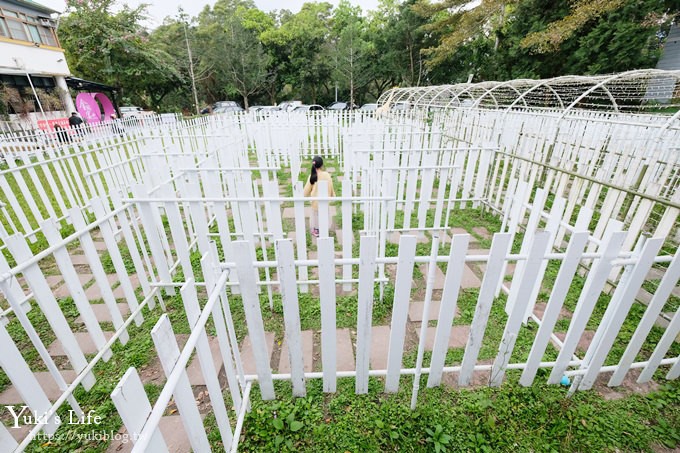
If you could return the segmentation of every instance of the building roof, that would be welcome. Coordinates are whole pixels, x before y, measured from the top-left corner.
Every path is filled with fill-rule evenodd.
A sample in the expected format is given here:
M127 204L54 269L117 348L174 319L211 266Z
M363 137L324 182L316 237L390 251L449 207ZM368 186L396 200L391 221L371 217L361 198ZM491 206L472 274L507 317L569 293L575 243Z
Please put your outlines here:
M11 4L15 4L39 12L49 15L55 13L60 14L61 12L53 9L31 0L4 0Z

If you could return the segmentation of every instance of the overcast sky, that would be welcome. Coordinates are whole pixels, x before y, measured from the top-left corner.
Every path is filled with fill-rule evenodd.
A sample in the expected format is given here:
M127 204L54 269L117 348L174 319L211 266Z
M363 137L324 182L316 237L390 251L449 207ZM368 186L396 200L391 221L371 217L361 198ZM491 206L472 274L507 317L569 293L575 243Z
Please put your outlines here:
M157 25L161 23L164 17L176 15L179 5L183 8L185 12L192 16L196 16L203 8L207 4L213 5L216 0L195 0L191 1L185 0L118 0L119 3L126 3L132 7L135 7L142 3L150 4L148 11L151 16L151 25ZM293 12L298 12L305 0L288 0L284 1L270 0L254 0L257 7L264 11L269 11L277 9L287 9ZM376 8L378 4L378 0L350 0L351 4L360 5L363 11L371 10ZM65 10L65 0L37 0L37 2L45 5L59 11ZM339 0L326 0L335 5L339 4Z

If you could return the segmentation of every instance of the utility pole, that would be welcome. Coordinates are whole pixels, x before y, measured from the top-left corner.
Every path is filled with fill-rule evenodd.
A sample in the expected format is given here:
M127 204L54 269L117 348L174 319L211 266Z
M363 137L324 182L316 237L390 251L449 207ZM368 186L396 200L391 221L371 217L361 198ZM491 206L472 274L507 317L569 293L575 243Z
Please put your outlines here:
M189 61L189 66L190 74L192 85L192 89L194 98L196 114L200 115L195 79L193 64L193 60L191 50L189 43L186 22L183 21L184 30L185 36L185 40L187 48Z

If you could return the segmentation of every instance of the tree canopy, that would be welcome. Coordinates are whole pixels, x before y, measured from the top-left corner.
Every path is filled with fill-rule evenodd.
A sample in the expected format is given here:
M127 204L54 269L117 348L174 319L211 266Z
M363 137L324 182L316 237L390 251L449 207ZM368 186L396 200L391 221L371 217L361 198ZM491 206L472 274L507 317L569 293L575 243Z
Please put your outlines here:
M246 107L259 103L270 104L289 99L299 99L306 103L330 104L335 98L358 104L375 100L386 88L464 82L470 77L475 81L551 77L569 74L599 74L655 66L671 24L680 11L680 0L483 0L474 4L464 0L382 0L375 11L366 11L343 0L336 7L326 2L308 2L296 13L283 9L271 12L260 11L252 0L217 0L213 7L207 6L194 18L180 11L154 30L145 29L146 6L132 8L115 4L117 0L69 0L58 33L72 71L77 76L119 87L123 100L165 111L195 110L192 85L196 87L198 101L202 106L221 100L237 100Z

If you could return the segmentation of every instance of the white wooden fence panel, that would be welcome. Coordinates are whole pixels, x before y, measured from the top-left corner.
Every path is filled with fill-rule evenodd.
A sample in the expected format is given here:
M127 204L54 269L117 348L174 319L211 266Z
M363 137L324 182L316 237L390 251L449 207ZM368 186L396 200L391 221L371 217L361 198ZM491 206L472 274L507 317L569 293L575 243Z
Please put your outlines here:
M236 267L249 334L251 340L261 394L264 400L269 400L275 397L271 374L271 370L267 359L269 355L267 351L264 328L257 289L250 256L250 245L245 241L234 241Z
M663 238L654 238L646 241L644 246L635 266L625 284L620 284L614 294L602 320L581 365L581 369L588 368L580 383L579 388L586 390L591 388L613 344L642 284L652 265L655 258L663 243ZM629 367L620 367L621 373L625 375ZM574 385L578 382L575 378Z
M110 285L98 253L89 232L87 232L79 238L84 253L101 294L103 300L109 310L114 327L118 330L122 328L124 321L116 303L116 300ZM72 208L69 212L71 218L74 226L79 230L84 230L86 226L85 222L80 212L77 208ZM120 344L126 344L129 339L129 334L125 329L119 337Z
M550 235L547 231L540 231L535 234L533 242L529 251L525 270L520 281L513 285L513 289L518 286L517 297L507 321L497 355L492 368L490 385L496 387L501 385L505 372L513 351L522 323L526 318L527 306L533 306L534 301L530 298L535 287L541 285L543 280L543 272L541 272L541 263L548 251Z
M465 386L469 384L481 347L498 281L502 278L506 255L511 244L512 235L508 233L494 234L484 277L480 290L470 331L466 346L459 377L459 385Z
M293 396L304 397L306 394L300 322L299 306L295 276L294 254L292 240L277 240L276 245L276 256L278 263L277 267L280 284L284 314L285 333L291 372L291 380L293 388Z
M406 328L412 284L416 245L416 236L402 235L399 242L399 262L397 266L394 294L392 308L392 317L390 325L390 336L387 363L387 374L385 382L385 392L392 393L398 391L402 362Z
M125 373L111 395L112 400L127 430L131 442L136 443L138 437L143 429L148 418L151 412L151 406L146 395L143 385L135 368L130 367ZM158 426L156 427L148 447L148 451L161 452L169 452Z
M612 260L618 255L626 234L625 232L617 231L617 225L613 225L600 248L601 257L596 261L590 271L580 295L568 331L557 359L549 378L548 383L553 384L559 383L575 350L607 279L608 275L612 268Z
M360 253L357 322L356 345L356 381L355 390L357 394L364 394L368 392L369 363L371 342L372 319L374 296L374 283L376 268L377 238L373 236L362 236L360 240Z
M610 386L617 386L621 384L626 373L632 363L636 357L653 326L665 303L680 280L680 251L677 250L673 260L667 269L662 280L657 288L624 353L619 362L618 367L612 376L608 384ZM658 356L656 349L649 359L650 364L654 362ZM673 327L669 324L664 332L664 336L673 332ZM648 365L640 375L640 379L650 371L651 367ZM663 337L657 345L657 348L665 342Z
M324 392L332 393L336 391L337 350L336 345L336 304L334 250L334 239L330 238L319 238L317 242L319 265L319 286L321 310L321 340L322 354L323 386Z
M181 374L173 391L174 399L181 417L183 425L193 450L197 452L210 451L208 440L186 371L182 369ZM167 378L172 373L180 354L180 350L167 314L163 314L152 330L151 334L162 367Z
M459 292L465 268L465 258L470 239L470 235L454 235L452 239L444 288L437 320L437 327L430 364L430 372L428 378L427 387L433 387L440 385L451 333L451 327L454 320Z

